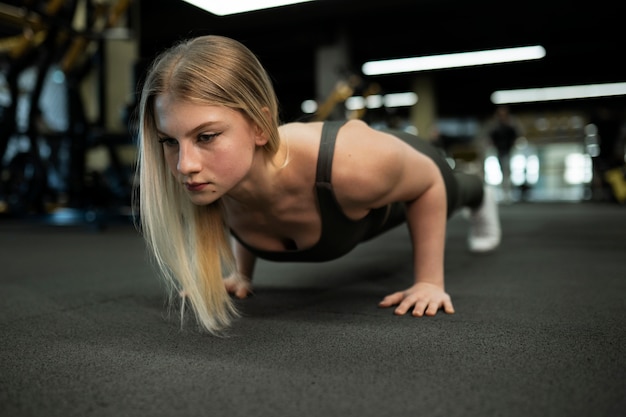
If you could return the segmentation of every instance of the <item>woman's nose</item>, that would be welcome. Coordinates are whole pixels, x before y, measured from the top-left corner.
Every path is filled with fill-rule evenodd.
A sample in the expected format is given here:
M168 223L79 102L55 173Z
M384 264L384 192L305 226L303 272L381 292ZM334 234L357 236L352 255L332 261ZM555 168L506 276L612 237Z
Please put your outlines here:
M179 146L179 155L178 159L177 168L178 172L184 175L189 175L201 171L201 164L197 154L197 150L192 144L182 143Z

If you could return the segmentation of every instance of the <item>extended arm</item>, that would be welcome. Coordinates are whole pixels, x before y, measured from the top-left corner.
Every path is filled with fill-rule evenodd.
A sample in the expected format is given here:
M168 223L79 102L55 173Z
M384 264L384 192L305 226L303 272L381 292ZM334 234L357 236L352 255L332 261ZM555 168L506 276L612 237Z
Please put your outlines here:
M358 123L352 123L343 129L343 141L337 142L333 175L336 194L345 212L353 218L360 218L372 209L396 202L405 202L407 210L407 223L412 239L414 259L414 283L410 288L387 295L380 303L381 307L397 306L394 312L401 315L411 311L414 316L435 315L441 307L447 313L453 313L454 309L444 286L444 259L447 213L447 199L444 181L439 169L433 160L399 139Z
M446 226L446 193L442 178L438 175L433 175L432 183L428 187L419 197L407 203L407 222L413 246L415 284L406 290L393 293L384 298L379 305L386 308L396 304L395 314L403 315L412 310L413 316L435 315L441 307L448 314L455 313L450 298L445 292L444 279L444 258ZM434 166L431 171L433 174L439 172Z
M232 238L233 251L236 262L237 271L224 279L225 286L228 292L241 299L245 298L252 293L252 280L254 272L254 268L256 263L256 256L244 247L234 238Z

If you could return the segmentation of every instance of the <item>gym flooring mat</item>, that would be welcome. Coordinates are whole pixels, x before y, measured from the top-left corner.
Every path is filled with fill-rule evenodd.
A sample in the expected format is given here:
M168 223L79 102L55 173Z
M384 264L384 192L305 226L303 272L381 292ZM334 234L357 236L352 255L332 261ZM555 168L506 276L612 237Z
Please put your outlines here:
M140 236L131 224L112 224L101 232L78 226L54 226L4 219L0 223L0 416L84 417L89 416L230 416L367 417L421 415L432 417L539 416L614 417L626 415L626 207L615 204L585 203L522 203L500 206L503 230L503 244L494 254L474 255L466 250L467 221L459 215L449 221L446 254L446 284L457 313L419 318L394 316L391 309L378 309L377 302L386 294L411 285L411 250L405 226L363 244L343 259L319 264L279 264L259 261L253 297L237 302L242 314L224 339L201 333L189 316L182 325L178 311L166 309L164 287L155 274Z

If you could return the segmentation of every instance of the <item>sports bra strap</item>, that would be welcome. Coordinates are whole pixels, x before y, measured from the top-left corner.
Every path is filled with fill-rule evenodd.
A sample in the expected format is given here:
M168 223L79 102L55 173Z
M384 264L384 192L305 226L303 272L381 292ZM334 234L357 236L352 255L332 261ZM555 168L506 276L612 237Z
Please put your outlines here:
M340 128L346 121L342 120L340 121L325 121L323 125L319 150L316 175L316 183L324 183L331 184L331 178L332 164L334 152L336 136Z

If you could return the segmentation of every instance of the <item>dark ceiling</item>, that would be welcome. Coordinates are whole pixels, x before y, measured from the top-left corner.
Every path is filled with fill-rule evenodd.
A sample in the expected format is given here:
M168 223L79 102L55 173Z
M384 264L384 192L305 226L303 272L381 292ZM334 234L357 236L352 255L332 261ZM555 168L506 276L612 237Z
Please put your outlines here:
M432 71L427 74L434 82L439 115L443 117L481 116L491 112L490 93L499 89L626 81L626 66L622 57L626 49L626 37L623 32L625 2L594 1L583 4L560 0L492 1L440 0L318 0L307 3L223 17L215 16L181 0L133 0L130 18L132 32L139 38L141 59L138 68L139 74L156 53L179 39L202 34L218 34L233 37L250 47L266 66L275 83L286 121L300 117L300 102L316 97L315 76L315 52L318 47L332 45L343 37L349 44L348 70L358 73L363 63L368 60L539 44L546 48L547 56L538 61L492 65L481 67ZM415 74L365 78L365 82L376 82L387 92L410 91ZM600 102L626 109L626 97L610 99L596 99L531 105L533 109L548 109L565 106L594 107ZM5 2L19 4L22 0Z
M439 113L444 116L465 116L480 115L491 111L490 93L499 89L626 81L626 68L622 56L626 48L626 36L623 32L624 22L624 3L595 1L582 4L557 0L497 1L431 0L319 0L304 4L224 17L215 16L179 0L141 0L139 8L142 57L149 58L158 50L183 37L210 33L234 37L249 46L267 67L276 84L286 118L298 118L300 101L315 97L315 78L314 69L315 51L319 46L334 44L342 35L348 40L352 70L358 72L362 63L368 60L537 44L543 45L548 53L543 60L523 63L502 64L466 69L437 70L429 73L434 82ZM371 78L365 81L378 82L385 91L408 91L415 74ZM594 106L599 100L580 100L575 103L561 103L557 105ZM624 98L602 101L610 104L625 107ZM555 103L541 105L546 108L555 107Z

